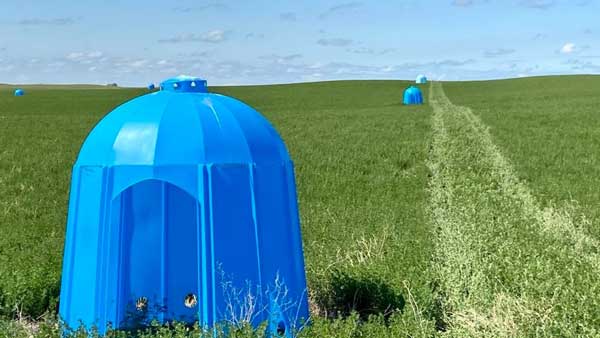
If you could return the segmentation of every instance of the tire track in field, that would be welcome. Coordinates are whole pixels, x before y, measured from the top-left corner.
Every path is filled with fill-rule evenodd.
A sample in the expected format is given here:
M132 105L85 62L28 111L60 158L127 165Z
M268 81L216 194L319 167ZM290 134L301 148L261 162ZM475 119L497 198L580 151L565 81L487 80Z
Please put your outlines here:
M430 195L429 217L435 232L436 251L433 265L440 287L440 296L448 327L448 334L452 336L484 336L507 337L538 336L600 336L600 320L596 314L600 305L600 285L596 277L600 271L599 246L597 240L587 235L585 229L591 225L571 203L564 208L542 208L527 185L518 179L513 168L494 143L485 125L467 108L453 105L444 94L441 84L432 82L430 96L433 112L433 137L428 164L431 174L429 189Z

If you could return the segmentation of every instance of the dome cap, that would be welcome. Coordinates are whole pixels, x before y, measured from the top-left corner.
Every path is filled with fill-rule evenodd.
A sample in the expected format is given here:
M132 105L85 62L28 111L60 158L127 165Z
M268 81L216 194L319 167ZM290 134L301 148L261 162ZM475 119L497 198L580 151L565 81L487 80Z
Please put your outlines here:
M201 78L183 75L181 75L176 77L170 78L160 83L160 90L166 91L181 92L192 92L207 93L207 81Z

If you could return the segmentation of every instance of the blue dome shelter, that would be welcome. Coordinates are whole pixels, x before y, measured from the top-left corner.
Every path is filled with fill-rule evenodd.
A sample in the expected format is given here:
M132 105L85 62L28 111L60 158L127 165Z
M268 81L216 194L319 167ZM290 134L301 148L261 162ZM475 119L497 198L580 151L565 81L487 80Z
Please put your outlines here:
M409 86L411 87L406 88L403 95L403 104L406 105L414 105L423 104L423 96L421 91L418 87L414 86Z
M156 88L154 83L150 83L147 87L148 90L154 90Z
M65 244L59 314L69 328L96 326L102 334L109 323L114 328L133 328L145 326L154 320L164 323L180 321L208 326L250 318L253 325L268 321L268 330L287 338L308 319L308 304L293 164L279 134L260 113L234 98L208 92L206 81L198 78L181 76L161 82L160 91L147 94L125 103L106 115L92 130L83 144L73 169Z
M20 89L16 89L14 92L14 96L24 96L25 94L24 90L19 88Z
M424 75L418 75L415 82L418 84L426 84L428 81L427 77Z

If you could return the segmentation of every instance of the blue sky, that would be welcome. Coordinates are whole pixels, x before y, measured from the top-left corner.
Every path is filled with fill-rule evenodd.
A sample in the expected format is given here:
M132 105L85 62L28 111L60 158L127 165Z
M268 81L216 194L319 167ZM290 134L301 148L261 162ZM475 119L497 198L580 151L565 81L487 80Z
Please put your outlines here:
M206 78L210 84L254 84L346 79L411 79L421 72L435 79L457 80L484 79L553 74L600 74L600 0L382 0L378 1L312 0L299 1L233 0L127 0L84 1L62 0L21 0L16 2L3 2L0 12L0 83L116 83L132 86L156 82L174 75L187 74Z

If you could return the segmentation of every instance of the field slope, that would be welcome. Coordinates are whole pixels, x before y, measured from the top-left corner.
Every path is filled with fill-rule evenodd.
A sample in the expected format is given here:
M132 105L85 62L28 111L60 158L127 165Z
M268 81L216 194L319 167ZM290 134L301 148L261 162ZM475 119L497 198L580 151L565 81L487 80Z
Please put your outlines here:
M436 269L445 297L444 305L450 333L457 336L490 336L501 337L546 336L577 337L599 335L600 320L596 313L600 307L600 284L597 279L600 269L599 248L598 241L584 230L590 224L562 209L543 208L527 184L520 180L512 166L495 144L485 125L469 108L453 105L446 96L440 83L435 83L432 87L430 103L433 107L433 140L429 166L432 172L431 187L431 221L436 232Z
M424 212L426 200L427 170L425 165L430 126L430 110L428 106L402 107L401 91L409 83L398 81L346 81L294 85L243 87L217 87L210 90L234 96L256 107L273 123L284 139L295 162L308 280L310 286L313 312L322 317L344 317L355 309L362 321L372 314L390 315L400 309L407 315L396 313L397 329L405 332L433 330L437 318L429 271L432 246ZM26 88L27 96L13 98L11 88L0 89L0 224L0 240L0 315L6 319L23 316L35 319L56 307L59 286L70 171L84 137L100 118L118 104L145 92L137 89ZM315 320L314 331L339 330ZM338 324L354 328L356 318Z
M509 80L450 83L444 83L444 89L453 103L463 106L468 106L490 129L490 133L505 155L510 160L520 176L539 197L544 206L560 205L566 202L579 209L593 224L600 223L600 189L600 157L597 152L600 147L600 76L568 76L528 78ZM588 229L594 237L600 238L600 227L596 226Z
M600 77L575 76L457 83L435 83L422 87L428 104L421 106L401 106L401 90L410 83L401 81L348 81L266 86L214 87L210 90L237 97L261 111L282 135L295 163L313 322L300 337L600 337L600 251L599 208L600 160L596 150L600 144L600 94ZM13 98L11 86L0 87L0 307L0 336L28 337L38 324L39 337L59 337L54 316L58 295L70 170L82 141L94 124L117 104L146 92L138 89L55 87L30 87L23 98ZM174 334L166 328L143 337L168 337ZM180 328L181 337L195 336L198 332ZM239 337L261 336L248 331Z

